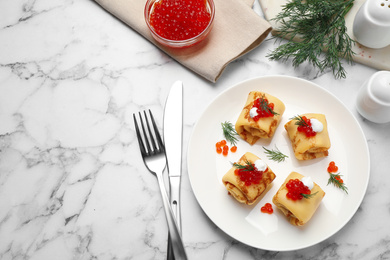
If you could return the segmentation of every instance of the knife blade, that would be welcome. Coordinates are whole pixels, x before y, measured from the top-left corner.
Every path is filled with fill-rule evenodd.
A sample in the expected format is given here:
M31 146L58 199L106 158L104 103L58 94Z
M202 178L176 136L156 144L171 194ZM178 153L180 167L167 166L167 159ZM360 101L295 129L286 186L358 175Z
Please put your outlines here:
M176 81L172 86L166 101L164 112L163 127L163 132L169 180L170 192L170 202L180 233L181 231L181 222L180 199L181 170L182 152L182 132L183 124L182 126L183 114L183 83L180 81ZM173 255L170 246L170 240L168 243L168 259L173 259Z

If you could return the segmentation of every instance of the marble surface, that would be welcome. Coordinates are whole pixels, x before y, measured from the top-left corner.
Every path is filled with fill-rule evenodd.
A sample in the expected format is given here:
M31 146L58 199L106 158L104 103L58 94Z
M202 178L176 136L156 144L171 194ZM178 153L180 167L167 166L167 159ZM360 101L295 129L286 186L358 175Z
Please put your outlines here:
M217 83L213 84L199 77L167 56L135 32L106 12L91 0L2 0L0 4L0 259L164 259L166 255L167 229L156 178L146 170L141 160L131 115L137 111L150 108L155 115L158 125L162 125L164 103L172 83L180 78L184 83L184 100L182 208L183 240L190 259L390 259L390 183L389 170L390 124L373 124L360 116L355 107L356 94L363 82L377 70L359 64L346 66L347 79L335 80L330 71L319 74L308 65L294 70L289 63L271 62L265 56L276 44L269 39L253 51L230 64ZM275 252L252 248L235 240L216 227L203 212L192 192L188 177L186 158L189 139L194 125L206 106L220 93L238 82L263 75L291 75L310 80L336 95L357 118L366 136L371 156L371 177L365 198L351 221L335 235L317 245L293 252ZM262 16L257 0L253 9Z

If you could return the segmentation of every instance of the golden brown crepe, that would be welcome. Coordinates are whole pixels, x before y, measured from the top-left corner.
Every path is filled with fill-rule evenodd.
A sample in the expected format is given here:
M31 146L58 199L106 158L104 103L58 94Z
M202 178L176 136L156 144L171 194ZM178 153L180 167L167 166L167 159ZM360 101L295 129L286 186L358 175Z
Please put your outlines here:
M267 139L272 138L278 125L285 110L285 106L283 102L277 98L273 96L263 92L255 91L249 92L249 94L245 105L236 123L235 128L238 134L251 145L255 143L258 139L263 138ZM272 117L261 118L257 121L250 117L250 111L253 106L254 101L259 98L263 96L263 94L269 103L273 103L274 107L273 111L279 114Z
M323 125L323 131L319 132L313 137L306 137L305 133L298 131L298 125L294 124L298 121L293 119L286 123L284 126L288 134L289 139L291 140L292 146L295 156L299 160L308 160L326 156L328 156L328 151L331 146L327 126L327 122L324 114L306 113L308 114L302 114L301 117L304 116L309 119L315 118L320 121Z
M259 184L253 184L246 186L244 182L235 174L236 167L233 166L222 178L223 183L228 191L228 193L234 197L238 201L245 204L250 205L256 202L256 201L263 193L275 178L276 176L272 170L268 166L267 170L262 173L262 177ZM246 165L248 161L254 164L256 160L260 160L261 159L252 153L246 152L240 159L237 163L241 165Z
M296 172L291 172L274 196L272 200L276 207L282 211L286 215L292 225L301 226L305 224L310 220L320 204L322 200L326 193L315 183L313 188L310 193L315 195L309 198L304 198L300 200L292 200L287 198L286 195L288 191L286 187L286 183L291 179L297 179L301 180L304 176ZM317 194L314 193L318 192Z

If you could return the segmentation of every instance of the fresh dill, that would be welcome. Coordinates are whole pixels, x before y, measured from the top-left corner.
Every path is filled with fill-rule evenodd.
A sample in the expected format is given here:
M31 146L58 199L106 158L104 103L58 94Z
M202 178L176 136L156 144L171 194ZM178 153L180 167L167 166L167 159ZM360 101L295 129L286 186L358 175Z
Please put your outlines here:
M226 140L230 142L230 144L234 146L237 144L238 140L239 139L235 136L239 136L238 135L235 129L233 124L231 122L227 121L223 122L225 123L221 123L223 132L223 134Z
M266 56L271 60L279 60L286 61L292 57L292 63L295 68L307 61L322 72L327 69L331 69L335 78L346 78L346 73L341 61L344 57L348 64L352 64L352 56L356 54L352 50L355 41L348 36L344 17L350 10L354 4L354 0L308 0L304 1L300 0L291 0L282 6L282 10L273 20L277 23L276 27L276 31L273 38L279 37L291 40L286 43L279 46ZM296 37L300 39L296 41L291 41Z
M233 166L238 169L241 169L247 171L251 171L255 170L255 168L254 164L250 162L250 161L246 159L245 161L245 165L244 165L237 163L233 163Z
M329 173L330 175L327 185L332 184L337 187L339 188L348 194L348 189L345 184L341 178L342 174L341 176L338 172L338 174L335 174Z
M317 192L309 194L307 194L301 193L301 194L305 199L309 199L315 196L318 192L317 190Z
M278 113L274 111L272 107L270 107L270 105L267 99L266 100L264 93L259 99L260 103L259 101L260 110L261 110L273 115L279 115Z
M266 154L268 158L277 162L281 162L285 161L286 158L288 158L288 156L284 154L283 154L275 145L276 149L267 149L267 148L263 146L263 150L264 149Z
M308 127L309 125L304 118L299 115L295 116L289 119L291 120L295 120L298 122L295 122L295 125L304 126Z

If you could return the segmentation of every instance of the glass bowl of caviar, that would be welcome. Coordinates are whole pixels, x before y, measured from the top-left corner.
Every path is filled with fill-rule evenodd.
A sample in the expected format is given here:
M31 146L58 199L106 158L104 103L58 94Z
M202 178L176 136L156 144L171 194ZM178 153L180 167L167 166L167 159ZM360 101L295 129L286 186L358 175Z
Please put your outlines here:
M215 14L215 6L213 0L147 0L144 12L146 23L154 39L158 42L165 46L176 48L182 48L192 46L202 41L209 33L211 31Z

